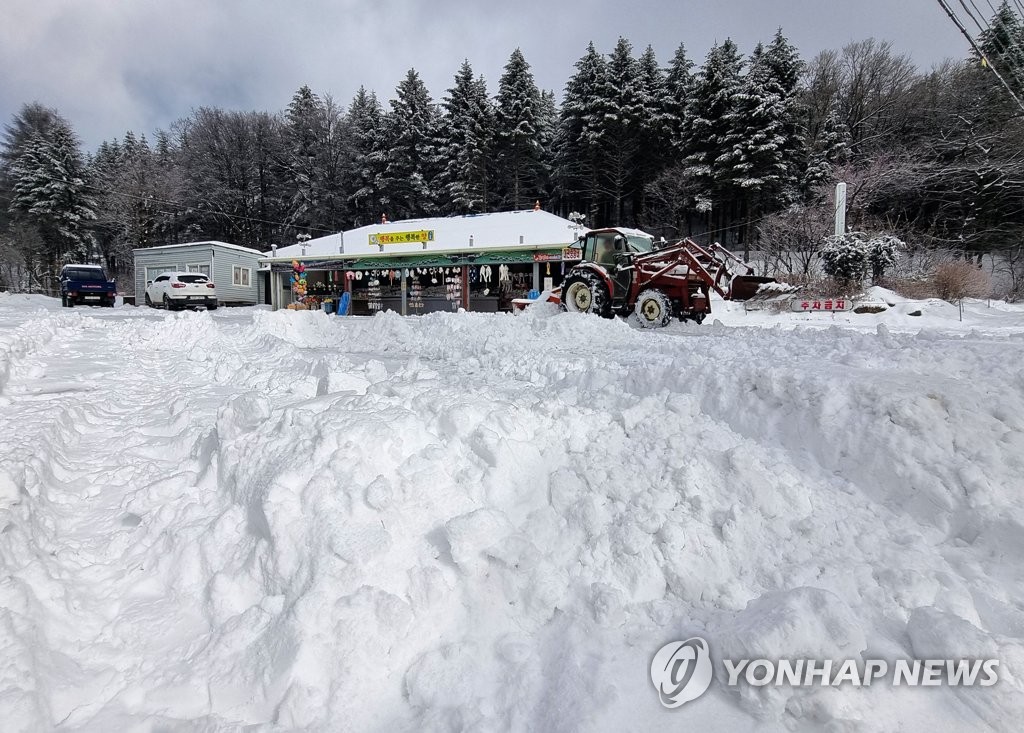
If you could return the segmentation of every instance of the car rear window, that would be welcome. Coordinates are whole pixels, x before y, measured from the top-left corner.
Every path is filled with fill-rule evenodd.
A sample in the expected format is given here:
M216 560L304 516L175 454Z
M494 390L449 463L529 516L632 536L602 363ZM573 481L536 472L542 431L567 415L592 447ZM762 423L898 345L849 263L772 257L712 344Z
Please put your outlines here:
M179 275L177 279L181 282L188 283L203 283L208 282L207 276L198 274L193 274L191 275Z
M106 278L102 270L98 268L69 268L65 270L65 277L72 280L95 282L106 282Z

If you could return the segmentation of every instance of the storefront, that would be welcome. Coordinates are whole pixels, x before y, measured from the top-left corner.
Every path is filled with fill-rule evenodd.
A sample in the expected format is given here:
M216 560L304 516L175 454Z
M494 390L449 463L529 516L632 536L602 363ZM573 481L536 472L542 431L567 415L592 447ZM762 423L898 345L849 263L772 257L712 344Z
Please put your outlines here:
M366 315L388 310L407 315L460 310L494 312L510 310L512 299L559 286L566 271L581 253L575 246L578 228L570 221L539 210L393 222L365 227L273 251L260 262L270 267L272 302L275 309L285 307L334 309L346 292L351 300L351 314Z

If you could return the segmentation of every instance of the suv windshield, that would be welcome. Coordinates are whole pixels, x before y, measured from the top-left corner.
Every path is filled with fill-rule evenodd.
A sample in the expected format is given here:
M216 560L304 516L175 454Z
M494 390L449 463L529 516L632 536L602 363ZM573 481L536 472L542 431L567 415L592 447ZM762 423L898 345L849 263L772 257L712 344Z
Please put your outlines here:
M98 282L106 282L106 277L101 268L68 268L64 270L64 275L67 279L79 281Z
M207 276L198 274L194 274L192 275L179 275L177 278L179 282L190 283L204 283L208 281Z

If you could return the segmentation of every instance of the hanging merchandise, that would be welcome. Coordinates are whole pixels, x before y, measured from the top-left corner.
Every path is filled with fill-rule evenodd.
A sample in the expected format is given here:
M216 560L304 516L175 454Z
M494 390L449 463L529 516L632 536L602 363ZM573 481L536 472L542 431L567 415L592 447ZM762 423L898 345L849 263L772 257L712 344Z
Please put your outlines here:
M485 265L480 267L480 278L482 282L488 283L492 280L492 270L489 265Z
M293 269L291 279L291 287L296 301L301 303L304 302L307 296L307 283L305 271L305 266L297 260L293 260L292 265Z
M362 271L358 271L357 270L355 279L360 281L363 279L363 275Z
M498 275L499 281L508 281L511 279L511 275L510 270L508 266L503 264L499 266Z

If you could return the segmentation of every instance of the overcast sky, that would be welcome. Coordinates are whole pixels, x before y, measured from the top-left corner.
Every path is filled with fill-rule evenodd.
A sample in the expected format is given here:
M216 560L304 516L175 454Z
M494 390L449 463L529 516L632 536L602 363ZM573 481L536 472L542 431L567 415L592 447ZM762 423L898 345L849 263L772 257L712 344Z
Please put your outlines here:
M487 79L492 95L509 54L518 46L532 66L538 85L559 95L590 40L607 54L621 35L632 41L638 55L649 43L665 65L681 41L699 65L712 43L730 36L745 54L780 27L808 60L821 50L870 37L889 40L925 70L947 57L965 57L968 46L934 0L717 0L646 0L585 2L581 0L519 0L496 2L453 0L5 0L0 25L0 118L5 124L24 102L36 100L57 109L71 121L88 149L131 130L149 135L200 106L280 111L303 83L346 104L361 83L386 100L410 67L418 69L436 100L443 96L464 57Z

